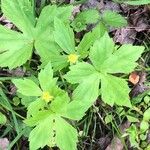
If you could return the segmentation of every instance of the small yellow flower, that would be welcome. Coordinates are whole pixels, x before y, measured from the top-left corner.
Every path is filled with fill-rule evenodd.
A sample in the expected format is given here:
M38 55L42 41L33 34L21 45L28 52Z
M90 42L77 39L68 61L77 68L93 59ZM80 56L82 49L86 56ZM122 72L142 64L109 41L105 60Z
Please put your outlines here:
M54 97L52 95L51 96L49 92L43 92L42 97L42 99L46 101L47 103L51 101Z
M76 63L78 59L79 56L75 54L72 54L68 55L68 62L72 63Z

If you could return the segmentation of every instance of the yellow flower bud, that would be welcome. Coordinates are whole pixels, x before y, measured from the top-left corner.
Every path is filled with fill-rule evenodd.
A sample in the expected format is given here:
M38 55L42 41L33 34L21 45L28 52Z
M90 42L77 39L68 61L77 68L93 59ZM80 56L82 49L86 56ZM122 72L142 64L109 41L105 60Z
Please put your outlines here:
M42 97L43 100L47 102L47 103L51 101L54 97L52 95L51 96L49 92L43 92Z
M72 54L68 55L68 62L72 63L76 63L78 59L79 56L76 54Z

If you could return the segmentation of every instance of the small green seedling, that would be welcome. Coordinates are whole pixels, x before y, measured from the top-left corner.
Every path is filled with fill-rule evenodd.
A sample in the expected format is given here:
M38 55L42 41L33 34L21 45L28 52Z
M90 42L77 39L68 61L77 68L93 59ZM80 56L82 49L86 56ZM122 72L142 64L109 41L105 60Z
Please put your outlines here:
M105 26L109 26L118 28L123 27L127 25L127 22L125 18L116 12L114 11L108 10L104 10L103 13L99 13L99 11L95 9L89 9L85 10L77 14L75 18L72 22L71 25L76 32L81 32L79 31L85 30L87 29L87 25L96 24L99 22L103 23Z
M0 111L0 125L2 125L6 124L7 120L6 116L2 113Z

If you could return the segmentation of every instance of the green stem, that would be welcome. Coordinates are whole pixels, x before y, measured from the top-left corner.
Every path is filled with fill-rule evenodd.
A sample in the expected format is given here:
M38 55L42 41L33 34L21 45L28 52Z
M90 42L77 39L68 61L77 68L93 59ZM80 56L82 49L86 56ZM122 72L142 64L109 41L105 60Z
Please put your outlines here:
M21 137L25 132L26 128L24 128L16 137L10 144L8 148L8 150L12 150L11 149L14 145Z

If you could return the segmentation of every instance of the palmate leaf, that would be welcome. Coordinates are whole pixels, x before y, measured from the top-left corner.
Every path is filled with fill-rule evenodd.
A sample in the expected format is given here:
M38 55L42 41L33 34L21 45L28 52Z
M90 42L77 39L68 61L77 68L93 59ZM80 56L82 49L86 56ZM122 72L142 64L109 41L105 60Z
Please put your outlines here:
M35 109L33 106L37 106L36 103L35 103L36 101L33 102L35 105L31 106L33 104L31 103L29 107L28 108L28 117L24 122L29 126L36 126L31 132L29 137L30 145L30 149L37 150L35 149L42 148L47 145L52 147L56 145L57 146L62 150L76 150L77 137L77 133L76 129L72 127L69 123L64 120L61 116L64 117L70 118L72 117L67 114L67 104L68 106L70 100L68 96L66 95L64 95L60 97L56 97L52 102L50 106L49 110L44 110L45 106L46 108L47 106L40 102L40 100L38 100L38 104L40 103L41 108L39 108L39 104L38 107L39 111L32 110ZM42 132L42 128L46 131L48 132ZM46 139L44 142L44 135ZM40 136L40 138L36 138L39 136ZM42 134L42 136L39 135ZM38 144L36 143L37 141L38 143ZM66 142L67 140L67 144Z
M35 84L32 80L26 79L16 79L12 80L13 82L16 86L19 92L24 95L31 97L31 96L35 96L37 97L36 101L35 99L29 104L27 113L27 117L28 118L23 121L29 126L34 127L29 136L30 145L30 149L32 150L36 150L37 149L42 148L47 145L47 146L54 147L52 146L57 146L62 150L76 150L77 137L77 133L76 129L71 126L64 118L70 119L74 119L78 115L78 118L81 117L77 114L75 117L69 112L73 110L69 109L70 99L67 93L59 88L56 84L56 80L53 76L53 71L51 65L51 63L48 63L45 67L45 68L40 71L38 75L38 79L40 84L39 86ZM50 95L54 96L53 97L48 103L43 97L43 92L47 91L46 92L48 91ZM42 131L44 128L44 132ZM39 87L40 85L41 89ZM77 106L76 109L78 109Z
M74 128L68 123L65 120L58 116L52 114L52 115L46 118L35 127L31 132L29 138L30 144L30 148L31 150L35 150L39 148L43 148L44 146L48 145L52 147L56 145L57 146L62 150L76 150L76 144L78 140L77 137L77 132L75 128ZM28 121L29 120L24 121L27 123ZM44 133L43 131L44 128Z
M71 83L79 83L80 88L81 84L85 83L84 87L88 86L88 82L86 86L86 79L88 80L88 78L94 76L92 75L97 75L98 77L101 81L101 90L102 100L108 104L112 106L114 104L131 107L130 103L128 93L129 95L129 89L127 85L127 83L124 79L111 75L111 73L128 73L132 71L138 65L135 62L140 56L144 50L144 47L140 46L125 45L121 46L117 51L112 40L108 35L109 34L104 34L104 36L98 41L96 41L91 49L89 57L93 65L86 63L79 63L71 67L70 66L70 70L65 76L65 78ZM79 92L78 94L84 95L86 94L81 92L83 91L83 87L82 86L82 90L78 91Z
M16 25L21 32L13 31L4 27L0 26L0 33L1 31L0 40L0 66L3 67L8 67L11 69L20 66L32 57L33 45L41 57L41 61L46 65L49 61L51 57L52 54L55 54L59 52L59 46L55 43L54 38L52 32L53 28L54 18L57 16L61 16L63 12L64 13L62 19L64 22L68 20L67 16L71 15L71 11L72 7L71 6L67 7L62 7L62 12L61 9L56 7L57 6L47 6L42 10L41 14L37 20L34 14L34 9L31 3L31 1L27 0L26 1L22 0L12 0L11 2L8 0L1 0L2 10L5 16ZM47 14L52 14L48 16L47 18ZM12 14L12 10L14 10L13 12Z
M49 63L44 67L46 68L42 69L38 75L39 84L41 85L38 85L33 81L30 79L25 79L27 78L21 79L13 79L12 82L14 83L18 90L18 92L26 96L42 96L42 92L50 92L53 96L57 96L65 93L64 92L63 90L62 92L61 88L60 90L56 84L57 80L57 78L53 78L53 71L51 65L51 63Z

